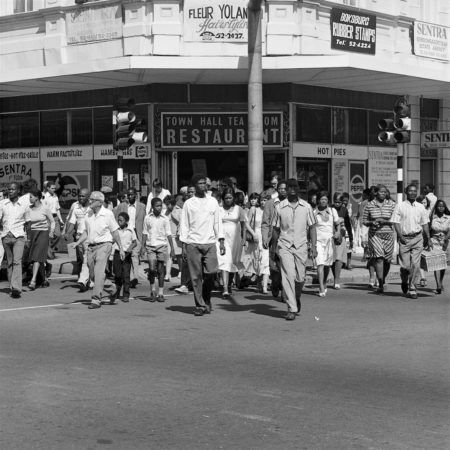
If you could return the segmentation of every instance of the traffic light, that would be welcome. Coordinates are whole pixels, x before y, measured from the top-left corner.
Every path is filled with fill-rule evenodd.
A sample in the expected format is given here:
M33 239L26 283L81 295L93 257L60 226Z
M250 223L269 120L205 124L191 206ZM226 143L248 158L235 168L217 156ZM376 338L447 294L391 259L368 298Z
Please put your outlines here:
M144 120L136 121L136 117L133 111L135 103L134 99L130 98L119 98L116 102L114 109L115 125L116 125L114 141L115 147L118 150L126 150L134 144L138 144L147 142L147 133Z
M378 140L389 145L394 145L400 143L406 143L410 142L411 119L410 116L410 107L405 97L401 97L395 101L393 110L394 114L393 118L387 118L381 119L378 123L379 130L381 130L378 135Z

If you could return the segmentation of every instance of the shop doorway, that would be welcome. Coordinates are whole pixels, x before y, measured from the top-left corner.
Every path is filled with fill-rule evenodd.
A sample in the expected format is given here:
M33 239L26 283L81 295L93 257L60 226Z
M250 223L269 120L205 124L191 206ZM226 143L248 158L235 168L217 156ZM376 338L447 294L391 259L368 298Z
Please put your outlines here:
M214 150L210 151L181 151L177 152L177 172L178 189L189 184L192 177L195 173L206 173L209 178L213 181L226 177L233 176L237 178L239 188L247 192L248 185L248 151L233 151ZM264 177L265 189L269 186L270 178L275 174L282 178L286 176L286 151L264 151Z
M178 188L188 185L193 175L197 173L205 173L213 181L226 177L233 176L237 178L239 188L246 190L248 182L247 179L247 152L239 151L228 151L190 152L180 151L177 155L178 175L177 173L178 183Z

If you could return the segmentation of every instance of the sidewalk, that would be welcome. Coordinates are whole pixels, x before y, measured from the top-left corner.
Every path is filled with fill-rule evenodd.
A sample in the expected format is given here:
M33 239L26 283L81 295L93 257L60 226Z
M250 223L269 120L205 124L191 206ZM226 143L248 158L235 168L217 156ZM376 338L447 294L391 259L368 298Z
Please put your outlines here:
M353 268L351 271L343 269L341 273L341 284L348 283L369 283L369 276L368 271L366 268L366 262L361 262L362 254L354 253L352 257L352 262ZM57 253L54 260L49 261L52 265L52 274L58 274L75 275L76 263L70 259L67 253ZM387 279L390 280L399 280L400 278L399 272L400 266L393 263ZM306 284L313 284L317 283L316 275L316 271L309 268L307 270ZM144 271L145 263L143 264L140 275L142 279L146 278ZM176 277L177 269L172 270L172 279ZM433 273L426 273L427 278L433 278ZM174 268L177 267L175 263Z

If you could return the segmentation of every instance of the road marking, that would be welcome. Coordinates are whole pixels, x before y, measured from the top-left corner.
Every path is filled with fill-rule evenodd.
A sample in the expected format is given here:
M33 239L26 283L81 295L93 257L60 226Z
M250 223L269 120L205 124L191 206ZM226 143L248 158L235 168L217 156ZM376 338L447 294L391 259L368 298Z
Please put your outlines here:
M4 309L0 309L0 312L13 311L25 310L29 309L33 309L44 308L60 306L64 306L66 304L51 304L49 305L32 306L26 307L10 308Z
M268 417L258 415L246 414L238 413L240 412L230 411L225 410L220 413L225 414L234 416L246 419L259 421L266 422L272 422L272 419Z

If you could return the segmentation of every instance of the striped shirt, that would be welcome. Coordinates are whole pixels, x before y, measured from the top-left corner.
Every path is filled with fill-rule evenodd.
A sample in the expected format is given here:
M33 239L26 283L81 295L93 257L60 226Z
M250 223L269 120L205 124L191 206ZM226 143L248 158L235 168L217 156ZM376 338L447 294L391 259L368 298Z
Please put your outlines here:
M391 218L395 208L396 204L391 200L385 200L381 203L376 200L373 200L367 204L364 209L363 218L363 224L371 227L371 232L393 232L392 224L384 224L378 228L373 227L368 223L377 219L380 219L389 221Z

